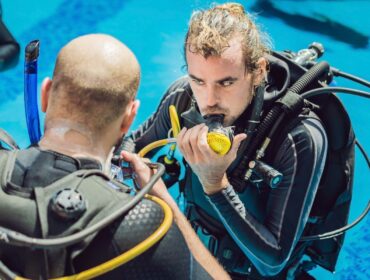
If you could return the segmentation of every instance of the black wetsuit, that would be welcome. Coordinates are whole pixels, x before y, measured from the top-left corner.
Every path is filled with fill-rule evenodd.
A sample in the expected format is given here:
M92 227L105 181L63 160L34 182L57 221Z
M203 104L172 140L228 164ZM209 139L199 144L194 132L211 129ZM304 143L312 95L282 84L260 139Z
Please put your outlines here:
M293 250L297 248L298 241L306 226L315 195L324 166L326 156L327 142L325 131L319 119L313 115L303 116L282 138L280 143L273 155L269 155L272 166L283 174L283 180L278 188L270 190L249 185L243 192L235 193L233 186L229 186L223 191L210 196L205 195L197 177L188 166L185 178L184 191L188 207L187 211L188 217L199 234L208 238L208 247L217 257L227 270L236 274L244 275L254 275L266 277L276 275L289 265L289 260ZM171 127L168 109L169 105L175 105L179 115L190 108L192 99L192 91L185 77L175 82L168 90L162 99L156 112L125 140L135 142L137 151L155 140L167 138L168 132ZM245 111L234 124L236 133L243 132L246 126ZM180 119L181 125L184 126L184 120ZM228 170L228 177L232 173Z
M48 252L45 264L42 251L10 246L0 243L0 260L17 274L34 279L40 279L40 272L45 273L44 267L47 262L49 277L57 277L74 274L96 266L113 258L132 248L145 239L155 231L163 220L164 215L162 209L154 202L144 199L124 216L118 219L114 223L102 230L92 239L68 247L66 251L61 252L54 250ZM151 248L129 262L97 278L100 279L210 279L210 277L193 257L187 246L183 237L177 226L174 223L165 236ZM47 151L41 151L37 148L18 151L17 159L11 177L12 186L20 186L31 194L34 187L45 187L77 170L86 169L101 169L100 164L93 160L84 158L75 159L55 152ZM14 225L0 225L20 231L22 226L29 229L25 234L40 238L42 229L48 226L40 226L40 220L36 217L34 221L26 221L21 217L13 217ZM115 184L103 184L102 188L111 188L122 193L122 189L115 189ZM8 209L7 215L12 215ZM53 228L47 230L53 233ZM48 205L48 201L42 203Z

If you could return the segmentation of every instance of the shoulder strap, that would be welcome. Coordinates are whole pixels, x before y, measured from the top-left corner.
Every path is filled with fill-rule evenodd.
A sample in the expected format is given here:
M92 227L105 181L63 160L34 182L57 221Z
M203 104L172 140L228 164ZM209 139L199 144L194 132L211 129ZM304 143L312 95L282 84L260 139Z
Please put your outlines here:
M0 128L0 147L3 148L2 143L4 143L9 147L12 149L19 149L19 147L12 137L4 130Z
M0 185L6 192L6 187L8 182L10 179L14 166L16 158L18 151L17 149L8 151L9 150L1 150L0 148Z

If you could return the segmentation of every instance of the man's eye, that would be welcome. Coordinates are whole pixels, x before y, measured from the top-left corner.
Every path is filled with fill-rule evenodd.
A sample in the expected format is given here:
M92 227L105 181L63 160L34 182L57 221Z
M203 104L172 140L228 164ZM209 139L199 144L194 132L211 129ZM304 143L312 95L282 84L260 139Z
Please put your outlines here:
M224 81L219 84L222 84L220 85L224 87L231 86L233 83L233 81Z
M192 79L193 82L198 85L204 85L204 82L196 79Z

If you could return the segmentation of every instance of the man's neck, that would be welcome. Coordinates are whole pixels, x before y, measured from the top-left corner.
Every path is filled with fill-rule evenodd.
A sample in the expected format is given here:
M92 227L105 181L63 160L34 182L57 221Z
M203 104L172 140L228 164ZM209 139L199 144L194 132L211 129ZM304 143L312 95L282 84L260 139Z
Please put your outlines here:
M87 127L65 120L59 120L57 121L48 122L45 128L45 133L39 144L40 148L44 150L50 150L76 158L82 157L95 159L105 166L110 150L101 143Z

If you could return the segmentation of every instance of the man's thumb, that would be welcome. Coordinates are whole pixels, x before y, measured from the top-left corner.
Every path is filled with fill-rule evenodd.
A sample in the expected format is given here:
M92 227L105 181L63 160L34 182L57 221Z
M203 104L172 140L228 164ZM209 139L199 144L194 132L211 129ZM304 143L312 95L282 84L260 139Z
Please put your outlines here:
M233 144L231 149L236 153L242 141L246 139L247 137L248 136L244 133L240 133L242 134L239 134L234 137Z
M127 151L121 151L121 156L123 160L130 162L133 160L134 155L131 153Z

